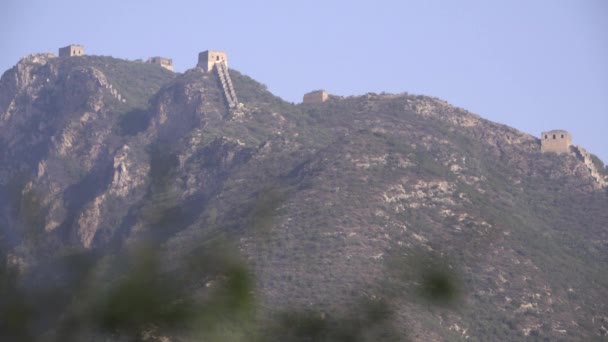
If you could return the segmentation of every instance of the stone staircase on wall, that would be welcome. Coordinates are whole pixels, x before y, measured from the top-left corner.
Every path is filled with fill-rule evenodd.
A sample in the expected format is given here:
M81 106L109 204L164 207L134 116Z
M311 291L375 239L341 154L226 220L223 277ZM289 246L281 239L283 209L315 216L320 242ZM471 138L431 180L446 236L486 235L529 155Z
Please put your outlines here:
M126 102L126 100L111 84L107 84L106 83L105 88L109 90L111 95L116 99L121 102Z
M590 153L580 146L572 145L572 148L577 158L581 160L589 170L592 176L600 187L608 187L608 179L604 176L600 172L597 168L592 159Z
M217 72L220 79L229 108L233 109L238 107L238 101L236 95L226 64L222 62L215 63L215 68Z
M99 69L95 68L82 68L78 70L88 73L96 79L97 85L109 91L110 95L120 102L126 103L126 99L119 93L117 89L110 84L105 75Z

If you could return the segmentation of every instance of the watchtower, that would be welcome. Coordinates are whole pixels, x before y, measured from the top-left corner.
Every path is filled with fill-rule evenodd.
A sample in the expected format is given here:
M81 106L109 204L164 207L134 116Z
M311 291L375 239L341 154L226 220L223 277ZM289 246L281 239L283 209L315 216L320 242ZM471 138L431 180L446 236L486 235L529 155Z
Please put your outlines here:
M328 100L329 96L327 92L324 90L317 90L305 94L303 97L303 103L308 104L315 104L322 103Z
M226 53L222 51L207 50L203 52L199 53L197 66L201 68L206 72L216 70L229 107L231 109L237 109L239 104L236 94L230 75L228 68L228 62Z
M545 152L566 153L570 152L570 147L572 144L572 137L568 131L562 130L550 130L552 131L542 132L541 135L541 152Z
M197 66L202 68L206 72L212 71L216 63L223 62L226 67L228 66L228 62L226 53L222 51L207 50L199 53Z
M173 71L173 64L172 59L156 56L158 57L152 57L148 59L147 63L154 64L158 65L168 70Z
M65 47L59 49L59 57L83 56L85 54L84 51L84 46L80 45L72 44Z

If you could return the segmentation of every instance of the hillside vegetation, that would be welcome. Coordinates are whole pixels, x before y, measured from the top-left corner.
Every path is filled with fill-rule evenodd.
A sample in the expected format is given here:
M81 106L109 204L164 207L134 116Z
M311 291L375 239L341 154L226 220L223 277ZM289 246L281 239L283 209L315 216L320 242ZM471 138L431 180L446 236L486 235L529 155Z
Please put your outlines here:
M62 59L31 55L6 72L0 80L0 240L3 261L0 265L0 318L0 339L42 341L197 341L441 341L601 340L608 333L608 191L592 176L588 166L572 154L541 153L539 139L509 127L491 122L436 98L406 94L371 94L330 98L326 103L293 105L271 94L262 84L232 69L230 74L242 107L229 111L217 75L196 68L177 75L154 65L96 56ZM601 160L593 156L596 169L606 171Z

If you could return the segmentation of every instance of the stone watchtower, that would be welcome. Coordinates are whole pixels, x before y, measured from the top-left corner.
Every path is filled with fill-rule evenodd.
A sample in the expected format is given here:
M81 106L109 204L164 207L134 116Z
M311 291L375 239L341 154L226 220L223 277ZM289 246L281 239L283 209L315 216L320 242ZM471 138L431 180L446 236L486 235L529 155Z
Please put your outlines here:
M83 56L85 54L84 51L84 46L80 45L73 44L59 49L59 57Z
M207 50L203 52L199 53L197 67L202 68L207 73L215 70L218 76L228 104L229 109L234 109L238 108L239 104L228 68L228 62L226 53L222 51Z
M228 62L226 53L222 51L207 50L199 53L198 58L198 62L197 66L201 68L206 72L210 72L213 68L215 64L219 62L223 62L226 67L228 66Z
M324 90L316 90L318 91L313 91L305 94L303 97L303 103L307 104L322 103L328 100L329 96L327 92Z
M147 60L147 63L154 64L158 65L168 70L173 71L174 71L172 59L156 56L158 57L152 57Z
M552 131L542 132L541 135L541 152L545 152L566 153L570 152L570 147L572 144L572 137L568 131L562 130L550 130Z

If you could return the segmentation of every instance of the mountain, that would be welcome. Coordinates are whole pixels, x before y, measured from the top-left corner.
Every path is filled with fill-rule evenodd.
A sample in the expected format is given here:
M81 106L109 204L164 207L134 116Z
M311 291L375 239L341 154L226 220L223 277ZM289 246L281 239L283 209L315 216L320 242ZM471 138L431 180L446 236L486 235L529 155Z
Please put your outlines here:
M132 333L144 340L189 341L220 319L222 328L213 328L217 340L253 340L366 340L602 340L608 332L608 175L602 161L576 146L569 154L542 153L540 139L483 118L435 98L406 94L372 94L344 97L332 96L324 103L295 105L281 100L256 81L234 70L228 71L241 105L229 110L218 74L195 68L178 75L156 65L99 56L59 58L39 53L23 59L0 78L0 215L3 297L0 312L10 318L0 328L5 339L43 340L120 340ZM217 311L197 316L196 327L179 325L191 312L190 301ZM242 321L226 308L245 310L252 316Z

